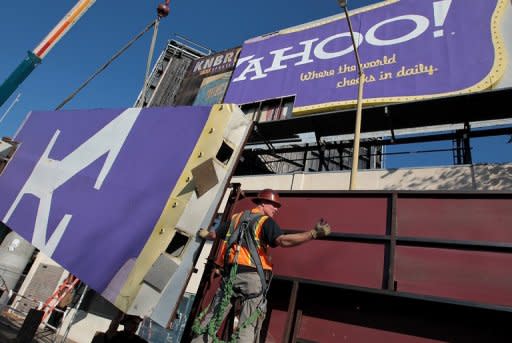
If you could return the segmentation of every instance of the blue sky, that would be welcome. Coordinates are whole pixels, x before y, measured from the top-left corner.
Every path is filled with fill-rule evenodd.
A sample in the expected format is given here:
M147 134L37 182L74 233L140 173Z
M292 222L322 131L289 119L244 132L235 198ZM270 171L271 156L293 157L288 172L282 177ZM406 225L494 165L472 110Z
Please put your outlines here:
M22 95L0 124L0 136L12 136L27 113L32 110L52 110L127 42L145 27L156 15L157 0L134 0L116 1L98 0L54 48L11 97L0 108L0 119L5 113L18 93ZM333 15L341 12L337 0L300 0L291 2L279 0L252 1L171 1L171 14L161 22L155 50L155 59L165 46L168 39L175 33L182 35L195 42L217 51L241 45L248 38ZM29 0L25 1L2 1L0 8L0 27L2 46L0 50L0 81L4 80L26 56L28 50L33 50L47 34L78 1L62 0L40 1ZM108 108L131 107L142 87L151 37L150 31L75 97L64 109L89 108ZM485 143L483 150L475 145L474 154L476 161L490 160L499 162L510 161L512 146L505 137L496 137ZM399 164L389 161L388 168L398 165L452 164L451 153L432 153L424 159L415 155L405 156ZM348 8L354 8L377 2L377 0L351 0ZM408 147L390 147L387 151L404 151ZM451 147L451 141L437 144L444 148ZM420 146L411 150L422 150Z
M153 0L130 0L120 1L98 0L53 49L11 97L0 109L0 117L8 108L17 94L21 92L20 101L16 103L0 125L0 135L12 135L29 110L52 110L127 42L145 27L156 15L156 6L163 1ZM171 14L161 21L155 51L155 59L164 48L168 39L175 33L182 35L195 42L217 51L241 45L248 38L340 13L340 9L336 0L323 1L301 0L292 2L279 0L247 1L176 1L171 2ZM28 50L33 50L47 34L77 2L68 0L29 1L2 1L0 8L0 27L2 46L0 50L0 80L4 80L26 56ZM64 109L129 107L134 103L143 83L152 31L151 30L69 103ZM350 2L351 7L359 6L378 1L355 1Z

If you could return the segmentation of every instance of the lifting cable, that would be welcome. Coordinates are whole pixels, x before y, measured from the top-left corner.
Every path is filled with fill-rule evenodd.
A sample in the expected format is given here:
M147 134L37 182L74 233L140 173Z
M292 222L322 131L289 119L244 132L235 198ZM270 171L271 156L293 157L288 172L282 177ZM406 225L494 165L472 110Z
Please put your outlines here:
M136 41L141 37L148 31L153 27L158 19L156 19L146 26L144 30L139 33L138 35L131 40L117 52L103 65L98 69L79 87L72 93L62 102L54 110L59 110L66 104L71 100L84 88L99 74L104 70L116 59L123 53Z
M151 61L158 28L158 23L162 17L166 17L169 13L169 4L170 0L165 0L165 4L159 4L157 8L157 18L147 25L142 31L126 44L117 52L103 65L98 69L79 87L55 108L55 110L59 110L70 101L84 88L100 73L104 70L116 59L122 54L134 43L139 39L148 31L155 25L155 30L151 44L149 56L148 61L148 68ZM144 81L145 86L147 82L148 73L146 70L146 77Z

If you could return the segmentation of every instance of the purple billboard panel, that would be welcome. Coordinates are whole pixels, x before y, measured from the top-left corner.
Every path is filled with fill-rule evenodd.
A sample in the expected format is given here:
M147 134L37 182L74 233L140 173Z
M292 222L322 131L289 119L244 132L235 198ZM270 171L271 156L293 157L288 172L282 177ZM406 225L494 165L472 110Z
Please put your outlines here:
M151 233L195 146L210 112L210 107L178 107L142 109L33 112L17 137L22 144L0 177L0 220L97 291L102 292L119 269L129 260L137 257Z
M445 0L433 1L402 0L387 2L355 11L350 15L355 39L365 76L364 97L366 103L381 103L476 91L490 87L499 80L505 71L506 61L501 34L498 30L501 16L508 5L506 0ZM247 41L244 45L224 101L242 104L295 95L295 112L303 113L326 108L353 104L357 98L358 72L351 37L346 18L342 17L289 30L267 37L260 37Z

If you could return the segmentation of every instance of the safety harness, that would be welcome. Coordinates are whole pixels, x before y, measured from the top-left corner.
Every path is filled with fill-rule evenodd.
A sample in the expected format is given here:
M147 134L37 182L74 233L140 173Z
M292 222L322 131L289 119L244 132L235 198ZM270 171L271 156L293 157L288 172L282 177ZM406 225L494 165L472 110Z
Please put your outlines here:
M233 262L230 266L229 270L225 273L220 292L221 300L213 311L213 315L205 327L201 327L201 321L208 312L209 306L200 313L195 320L192 329L195 335L202 335L206 333L212 338L214 343L233 343L238 341L240 330L254 323L261 314L266 302L266 296L270 285L270 281L266 281L264 270L257 249L258 245L258 241L255 235L255 226L262 215L258 213L251 213L251 211L244 211L235 228L235 221L232 221L228 232L226 236L227 247L225 251L224 262L224 267L227 268L229 260L229 253L236 243L235 255ZM217 338L217 333L224 319L223 315L230 303L234 293L233 284L236 278L238 270L238 256L242 245L246 247L249 251L251 260L254 264L261 281L262 291L257 294L246 296L243 300L254 298L263 295L262 300L253 314L237 327L230 340L226 342Z

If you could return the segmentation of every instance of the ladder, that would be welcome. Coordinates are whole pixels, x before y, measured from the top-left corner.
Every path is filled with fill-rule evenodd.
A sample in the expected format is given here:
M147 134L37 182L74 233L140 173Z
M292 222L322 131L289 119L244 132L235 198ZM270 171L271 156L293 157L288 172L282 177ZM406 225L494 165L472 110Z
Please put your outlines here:
M48 317L61 302L64 299L72 296L72 292L74 288L80 280L76 277L74 275L70 274L48 299L45 302L40 309L45 312L43 316L43 321L48 318Z

